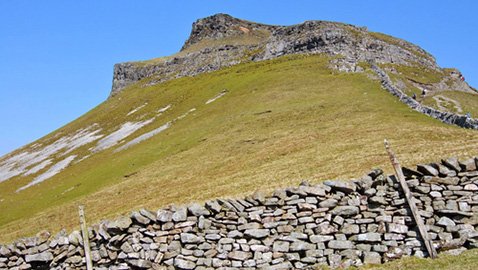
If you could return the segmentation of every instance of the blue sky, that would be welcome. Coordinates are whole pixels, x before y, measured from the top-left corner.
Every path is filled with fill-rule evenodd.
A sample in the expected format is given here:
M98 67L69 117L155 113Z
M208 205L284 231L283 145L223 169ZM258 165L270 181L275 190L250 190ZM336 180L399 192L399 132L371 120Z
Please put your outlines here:
M186 1L125 1L121 0L81 1L66 0L56 1L16 1L0 1L0 156L45 135L82 115L106 99L111 86L113 64L120 62L147 59L171 54L178 51L190 33L191 25L196 19L219 13L227 13L240 18L264 23L288 25L308 20L327 20L344 22L367 27L371 30L385 33L405 39L419 45L434 55L441 66L459 68L472 86L478 87L478 69L475 64L478 60L478 42L476 13L478 9L476 1L358 1L260 1L254 0L220 1L216 0Z

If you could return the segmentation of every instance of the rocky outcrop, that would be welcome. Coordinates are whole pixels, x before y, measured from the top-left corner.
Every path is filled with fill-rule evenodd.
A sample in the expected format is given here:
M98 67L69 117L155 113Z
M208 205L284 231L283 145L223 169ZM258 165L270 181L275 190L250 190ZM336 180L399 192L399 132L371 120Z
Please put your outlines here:
M304 181L300 186L278 190L269 195L258 192L241 199L219 199L200 204L167 207L154 212L143 209L114 221L106 221L88 228L92 259L95 269L308 269L324 264L333 267L345 267L353 265L376 264L408 256L426 257L427 253L401 188L394 177L385 175L378 168L357 180L345 181L329 181L313 186ZM438 163L422 164L415 169L403 168L407 182L434 246L440 253L458 254L467 249L478 247L478 171L476 158L459 161L455 158L449 158ZM48 240L50 234L43 232L32 238L22 239L11 244L0 246L0 269L86 269L81 235L77 230L69 234L62 232Z
M423 105L411 97L402 92L399 88L395 86L386 72L378 66L372 63L372 69L378 76L384 89L385 89L393 95L399 98L399 100L414 110L422 113L436 119L448 124L452 124L461 127L471 129L478 129L478 119L474 119L465 115L461 115L449 112L442 111Z
M433 57L421 48L405 41L380 34L368 32L366 29L346 24L322 21L308 21L301 24L289 26L274 26L256 23L238 19L225 14L218 14L195 22L190 36L179 53L161 60L153 61L120 63L114 66L112 91L111 95L116 94L127 86L144 78L151 77L148 85L179 77L191 76L248 61L261 61L289 54L310 53L325 53L331 55L340 55L350 63L356 64L361 61L374 61L378 63L389 63L406 64L417 63L433 69L439 69Z

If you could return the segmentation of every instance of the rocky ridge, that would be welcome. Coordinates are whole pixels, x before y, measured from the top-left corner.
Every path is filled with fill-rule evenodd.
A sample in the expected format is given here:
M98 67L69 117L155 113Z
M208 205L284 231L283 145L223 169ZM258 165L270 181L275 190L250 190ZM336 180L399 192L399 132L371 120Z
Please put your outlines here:
M217 199L201 204L193 204L186 206L170 206L154 212L142 209L113 221L106 221L88 228L92 259L95 269L313 269L318 265L325 264L335 268L367 264L376 264L408 256L425 257L427 253L401 188L394 177L385 175L379 168L357 180L347 181L326 181L322 184L311 185L306 182L297 187L276 190L273 194L268 195L258 192L241 199ZM406 179L434 246L441 252L459 254L469 248L478 248L478 158L473 158L460 161L455 158L449 158L436 163L418 165L416 169L404 169ZM81 232L75 231L69 234L63 231L52 237L46 232L39 233L36 237L21 239L9 245L0 245L0 269L86 269Z
M448 124L453 124L465 128L474 129L478 129L478 120L465 115L461 115L444 111L441 111L428 106L423 105L419 102L413 98L403 93L403 91L396 86L392 81L385 71L378 66L372 63L372 69L377 75L381 81L382 87L390 93L395 96L399 98L399 100L414 110L424 114Z
M324 53L341 58L331 65L342 71L360 71L359 62L372 61L379 63L390 63L407 65L416 64L423 65L436 70L440 69L432 55L419 47L403 40L376 33L368 32L366 28L341 23L322 21L307 21L301 24L289 26L277 26L261 24L238 19L225 14L217 14L194 22L190 36L178 54L165 58L141 62L131 62L121 63L114 66L112 90L110 96L114 96L126 87L144 78L150 78L147 85L153 84L175 78L194 75L249 61L261 61L289 54L308 53Z

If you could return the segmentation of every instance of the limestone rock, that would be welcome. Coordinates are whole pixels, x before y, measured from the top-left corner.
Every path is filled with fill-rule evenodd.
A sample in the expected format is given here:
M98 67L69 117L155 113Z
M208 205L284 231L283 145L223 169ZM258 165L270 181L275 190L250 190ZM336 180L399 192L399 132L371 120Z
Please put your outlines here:
M332 249L344 250L347 249L352 249L354 246L353 242L345 240L332 240L328 242L328 247Z
M336 207L329 212L333 215L345 216L347 217L349 216L353 216L359 213L359 208L355 206L338 206Z
M257 239L261 239L267 237L270 233L271 232L267 229L248 229L250 230L245 230L244 235L249 237Z
M188 209L191 214L195 216L208 216L210 213L206 208L196 203L189 206Z
M37 262L44 263L52 261L53 259L54 258L52 253L50 252L43 252L38 254L26 255L25 257L25 261L28 263L33 262Z
M330 181L325 181L324 184L330 187L334 190L342 191L342 192L346 193L350 193L355 191L357 187L355 184L355 183L348 181L334 181L328 180Z

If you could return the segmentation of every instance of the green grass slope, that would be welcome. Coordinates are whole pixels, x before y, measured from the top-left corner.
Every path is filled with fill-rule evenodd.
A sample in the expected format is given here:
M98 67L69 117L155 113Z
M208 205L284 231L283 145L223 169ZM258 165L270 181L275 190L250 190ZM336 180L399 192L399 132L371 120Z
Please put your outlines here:
M384 138L388 138L396 149L403 164L409 165L436 160L449 156L465 157L475 155L478 144L478 132L447 125L411 110L381 88L378 81L370 79L367 73L345 74L327 69L329 59L324 56L290 56L262 62L241 64L233 67L191 78L182 78L149 87L147 79L135 84L68 125L39 140L36 144L49 144L63 134L68 134L95 124L101 126L104 133L112 132L125 122L149 119L157 114L157 110L171 104L171 109L159 116L151 123L126 138L126 142L177 118L193 108L197 109L180 120L174 121L169 129L124 151L116 152L117 146L95 154L41 183L18 193L14 191L31 181L34 176L13 178L0 184L0 242L5 242L46 229L54 232L64 228L70 230L77 227L77 204L85 204L90 222L113 217L141 207L156 208L172 203L186 203L218 197L238 196L252 192L257 189L266 190L297 184L303 179L315 182L330 178L341 178L358 176L377 166L391 170L382 143ZM76 149L71 153L81 156L89 153L94 143ZM228 91L224 96L209 104L204 104L224 89ZM137 113L128 115L132 110L144 105Z

